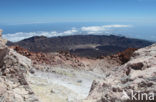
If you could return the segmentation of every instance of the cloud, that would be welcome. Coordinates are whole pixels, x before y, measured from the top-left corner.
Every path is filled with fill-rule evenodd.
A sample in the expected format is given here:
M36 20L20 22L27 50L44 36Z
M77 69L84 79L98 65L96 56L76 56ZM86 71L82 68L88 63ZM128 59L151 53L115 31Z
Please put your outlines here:
M92 34L107 33L111 33L112 30L116 28L123 28L130 27L130 25L105 25L101 26L86 26L79 28L72 28L72 29L61 32L53 31L48 31L50 32L46 31L32 32L19 32L15 33L3 34L3 37L9 40L9 41L13 41L14 42L18 41L34 36L45 36L49 37L60 36L72 35L81 34Z
M48 37L59 36L72 35L78 32L79 31L75 28L71 28L73 29L62 32L51 31L51 32L42 31L38 32L18 32L13 34L9 33L7 34L3 34L3 37L9 40L9 41L13 41L14 42L22 40L28 38L35 36L44 36Z
M89 34L100 33L106 32L112 30L114 28L121 28L130 27L130 25L106 25L102 26L94 26L82 27L81 30L85 32L88 32Z
M78 32L80 32L75 28L71 28L73 29L65 31L61 34L63 35L67 35L74 34Z

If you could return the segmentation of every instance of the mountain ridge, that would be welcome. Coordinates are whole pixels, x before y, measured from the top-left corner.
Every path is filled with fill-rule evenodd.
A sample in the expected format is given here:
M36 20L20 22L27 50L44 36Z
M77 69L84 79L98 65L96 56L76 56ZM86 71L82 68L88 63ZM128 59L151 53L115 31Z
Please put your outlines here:
M95 58L102 56L112 55L113 54L124 51L125 50L128 48L141 48L152 44L154 43L149 41L136 39L123 37L121 36L109 35L72 35L70 36L65 36L53 37L49 38L44 36L36 36L22 40L23 41L15 42L16 43L8 42L7 45L10 46L19 46L24 48L30 51L35 52L63 52L70 52L70 53L75 55L88 57Z

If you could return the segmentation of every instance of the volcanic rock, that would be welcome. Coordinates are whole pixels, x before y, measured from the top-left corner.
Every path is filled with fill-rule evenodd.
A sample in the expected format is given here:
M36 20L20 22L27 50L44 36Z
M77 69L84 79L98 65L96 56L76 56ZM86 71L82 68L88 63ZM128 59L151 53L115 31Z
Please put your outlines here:
M115 101L122 102L133 102L139 100L139 99L136 94L136 97L133 101L132 98L132 92L140 95L142 93L149 95L151 93L156 94L156 81L151 79L155 79L156 78L155 74L156 72L156 44L154 44L152 45L135 51L133 55L128 62L114 70L111 71L111 75L108 77L102 82L97 84L96 85L94 81L93 86L95 87L92 87L89 95L87 99L88 100L89 100L92 102L117 102ZM154 95L154 100L149 100L149 98L143 97L144 100L140 102L147 102L151 101L155 102L156 101L156 97ZM102 86L102 84L103 82L104 86ZM127 69L129 69L128 73L127 70Z
M0 36L0 102L38 102L38 99L36 98L34 94L29 94L33 92L32 91L28 84L27 79L28 71L31 67L31 60L19 54L15 51L11 49L10 49L5 45L5 41L7 40L3 40Z

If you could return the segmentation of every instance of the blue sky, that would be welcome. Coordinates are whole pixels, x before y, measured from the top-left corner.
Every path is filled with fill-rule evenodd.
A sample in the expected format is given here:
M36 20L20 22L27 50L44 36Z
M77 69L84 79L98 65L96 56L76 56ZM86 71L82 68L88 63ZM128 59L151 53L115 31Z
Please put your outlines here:
M71 35L78 34L107 34L122 35L128 37L143 39L149 40L156 41L156 0L0 0L0 28L4 30L3 34L4 38L6 38L11 41L18 41L29 37L42 35L50 37L57 36Z
M100 22L104 21L113 22L135 22L152 23L156 23L156 0L0 0L0 24L22 24L41 23L62 22Z

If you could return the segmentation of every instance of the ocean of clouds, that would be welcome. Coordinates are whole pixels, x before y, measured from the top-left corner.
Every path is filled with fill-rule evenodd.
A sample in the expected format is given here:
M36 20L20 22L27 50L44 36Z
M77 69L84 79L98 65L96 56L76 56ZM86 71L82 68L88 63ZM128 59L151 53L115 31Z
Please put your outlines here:
M132 27L129 25L104 25L102 26L86 26L79 28L73 28L69 30L67 30L63 32L52 31L48 32L47 31L31 32L20 32L14 33L13 34L11 33L5 34L2 36L10 41L14 42L18 41L34 36L46 36L48 37L61 36L73 35L80 34L93 34L108 33L112 33L110 32L114 29L123 28Z

